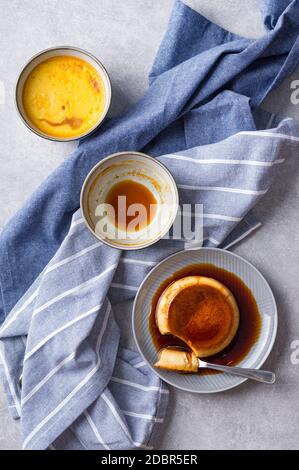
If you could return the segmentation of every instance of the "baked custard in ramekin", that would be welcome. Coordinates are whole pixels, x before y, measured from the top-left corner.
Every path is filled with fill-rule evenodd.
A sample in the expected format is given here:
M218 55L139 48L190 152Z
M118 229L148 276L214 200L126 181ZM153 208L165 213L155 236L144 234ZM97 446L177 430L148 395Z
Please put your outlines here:
M65 141L79 139L93 132L103 120L109 108L111 97L111 89L109 77L103 65L94 57L88 53L77 48L61 47L46 50L31 59L21 72L16 89L16 101L20 115L27 127L39 135L52 140Z

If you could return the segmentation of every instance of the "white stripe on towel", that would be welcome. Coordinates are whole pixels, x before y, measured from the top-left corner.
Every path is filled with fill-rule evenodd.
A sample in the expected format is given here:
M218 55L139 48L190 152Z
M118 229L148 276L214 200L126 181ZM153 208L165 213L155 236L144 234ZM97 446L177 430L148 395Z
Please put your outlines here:
M173 154L163 156L163 158L167 158L177 160L181 160L190 162L201 165L202 164L214 164L237 165L243 165L263 167L270 167L277 164L283 163L285 160L284 158L273 160L275 161L266 161L250 160L228 159L198 159L190 157L174 154Z
M117 421L120 425L126 435L133 444L137 447L143 448L144 449L151 450L152 448L145 445L141 443L135 442L133 440L130 433L128 428L118 413L112 402L109 399L105 393L104 391L101 396L101 397L105 402L111 411Z
M183 217L187 215L196 218L203 218L228 221L231 222L238 222L242 220L242 218L233 216L219 214L195 212L189 211L185 209L182 211L179 209L177 213L178 216L183 216Z
M187 216L191 216L195 218L204 218L220 220L236 222L238 222L242 220L242 219L243 218L226 215L209 213L195 212L190 211L185 209L182 212L179 208L177 214L177 215L184 216L189 215Z
M255 225L255 226L250 228L249 230L244 233L239 237L232 242L227 245L222 248L224 249L229 249L229 248L237 243L243 239L251 233L258 228L262 226L262 223L260 222Z
M171 235L167 235L167 233L164 238L163 236L163 239L167 239L175 241L182 242L186 244L190 244L195 243L198 245L201 243L204 243L205 241L209 241L214 244L218 246L221 242L212 237L207 237L201 238L195 239L197 238L192 238L188 239L183 237L178 238ZM154 263L157 264L157 263L158 262Z
M143 367L147 365L145 361L141 361L143 362L140 362L134 365L135 368L139 368Z
M225 215L208 213L203 213L202 216L203 218L214 219L222 220L227 221L238 222L242 220L242 218L241 217L237 217Z
M270 129L274 120L275 116L275 115L276 114L272 113L266 127L266 129Z
M218 246L221 242L212 237L204 237L203 242L208 241L209 241L214 244Z
M37 288L33 293L33 294L26 299L22 305L22 307L13 313L11 317L8 317L7 321L5 322L0 330L0 335L2 334L4 330L6 330L17 317L19 314L23 312L28 305L34 301L37 296L39 288Z
M80 218L72 222L69 230L70 231L76 226L81 224L85 221L84 220L83 218Z
M95 435L99 442L106 450L110 450L110 447L106 444L104 443L103 439L98 430L96 426L91 417L87 411L85 411L84 414L87 420Z
M207 186L199 186L187 185L180 184L176 185L181 189L192 190L208 191L225 192L238 194L251 195L261 195L265 194L268 190L269 189L261 190L252 190L236 188L225 187Z
M18 412L19 416L21 416L21 408L20 403L17 396L13 382L11 379L10 374L8 369L7 364L5 360L5 354L2 354L1 347L0 348L0 358L4 368L5 374L10 391L12 398L15 404L15 406Z
M112 265L104 271L98 275L90 279L89 279L81 284L58 295L36 309L35 309L33 313L33 317L37 314L39 313L53 304L66 297L75 293L79 290L84 288L88 286L99 279L107 273L114 269L116 266L117 268L117 263Z
M153 446L148 446L144 444L134 441L133 442L133 443L135 446L145 450L153 450Z
M156 386L146 386L130 381L116 377L112 376L111 381L125 385L131 386L131 387L142 390L147 392L158 391L161 393L167 394L170 392L166 389L161 389L160 391L160 387Z
M111 287L119 289L123 289L127 290L136 291L138 290L138 287L133 286L124 284L116 283L111 283L110 286Z
M105 392L103 392L101 396L101 397L105 402L111 411L117 421L120 425L127 437L132 441L132 438L128 428L118 413L112 402L110 401Z
M121 257L120 260L121 262L126 263L138 264L150 266L155 266L157 263L153 261L140 260L128 258L125 258Z
M32 349L24 356L24 362L27 360L51 339L61 332L85 318L95 313L97 313L100 308L101 308L102 304L99 304L83 314L68 322L59 328L55 330L44 338Z
M184 247L184 249L196 249L200 247L202 247L204 242L208 241L212 243L217 246L221 244L221 242L217 240L212 237L205 237L202 239L197 239L199 240L193 239L189 240L185 242Z
M133 417L147 420L159 423L163 423L164 421L164 419L163 418L159 418L151 415L139 413L137 413L130 411L126 411L122 410L123 414L129 416Z
M101 242L96 242L98 243L93 244L86 248L54 264L52 264L46 269L45 274L46 274L54 270L59 267L72 261L95 249L103 245Z
M72 352L71 354L64 359L46 375L41 381L37 383L31 391L27 393L27 394L21 401L22 406L24 406L27 401L57 372L67 363L71 361L75 356L76 352Z
M237 135L258 136L261 137L272 137L279 138L292 141L299 142L299 137L287 135L288 134L284 134L267 131L242 131L236 134Z
M23 443L23 448L25 449L27 445L33 438L40 429L66 405L73 397L91 378L98 370L101 364L101 359L99 353L101 343L107 324L111 308L109 303L106 310L104 319L102 327L97 341L96 350L98 358L97 362L95 366L85 377L72 391L63 401L39 423L26 438Z

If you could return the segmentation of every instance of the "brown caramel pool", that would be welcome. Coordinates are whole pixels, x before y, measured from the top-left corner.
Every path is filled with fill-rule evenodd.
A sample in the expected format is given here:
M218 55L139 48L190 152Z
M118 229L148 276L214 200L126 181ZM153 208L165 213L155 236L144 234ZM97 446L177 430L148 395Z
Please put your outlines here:
M158 302L166 288L179 279L188 276L204 276L215 279L220 282L230 290L234 297L238 306L239 312L239 324L238 329L233 339L228 346L216 354L205 357L205 360L219 364L230 365L236 365L246 356L259 337L261 325L261 318L256 301L251 291L238 276L226 270L217 267L211 264L193 264L175 273L169 278L163 282L153 297L152 306L149 319L149 327L153 342L158 351L165 347L173 346L192 349L186 345L186 340L184 341L171 334L164 335L160 333L156 321L156 313ZM213 371L205 371L199 373L216 373Z

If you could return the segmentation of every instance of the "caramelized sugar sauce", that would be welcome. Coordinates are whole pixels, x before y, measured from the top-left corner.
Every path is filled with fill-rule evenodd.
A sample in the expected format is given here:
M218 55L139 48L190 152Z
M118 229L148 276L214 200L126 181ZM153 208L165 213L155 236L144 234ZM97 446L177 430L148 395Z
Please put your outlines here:
M224 269L215 266L211 264L193 264L175 273L163 282L153 297L151 310L149 320L149 327L153 342L158 351L166 347L176 347L188 349L184 342L172 335L162 335L159 331L156 324L156 309L158 301L164 290L173 282L186 276L195 275L199 275L213 278L224 284L231 291L235 298L239 308L240 316L240 321L238 330L232 342L222 351L215 355L202 359L208 362L225 365L236 365L246 356L259 337L261 326L261 318L256 301L251 291L238 276ZM203 369L199 372L202 374L213 374L218 372Z
M154 217L156 212L157 201L152 192L144 185L133 180L123 180L113 186L108 193L105 202L113 207L115 214L115 222L117 227L130 232L130 224L135 231L141 230L150 224ZM136 208L136 213L134 209L134 214L128 215L128 209L134 204L138 204L142 205L144 209L140 211ZM138 224L133 223L133 220L138 216ZM126 199L121 198L123 195Z

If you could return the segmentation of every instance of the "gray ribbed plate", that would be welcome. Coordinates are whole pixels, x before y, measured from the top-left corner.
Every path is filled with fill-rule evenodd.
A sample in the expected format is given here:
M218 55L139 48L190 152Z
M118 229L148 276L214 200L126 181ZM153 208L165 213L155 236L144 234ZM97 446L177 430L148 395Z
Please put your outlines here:
M209 263L225 269L239 276L251 290L257 302L262 319L261 331L258 339L249 352L239 365L243 367L260 368L270 353L275 340L277 328L277 311L274 296L266 280L254 266L239 256L230 252L214 248L204 248L196 250L188 250L176 253L159 263L146 277L138 290L133 307L133 330L135 339L140 352L153 371L165 381L174 386L183 390L199 393L211 393L223 391L234 387L248 380L227 374L203 375L196 374L186 375L156 369L152 366L157 359L157 352L153 344L149 329L149 316L153 296L163 281L179 270L191 264L200 263Z

